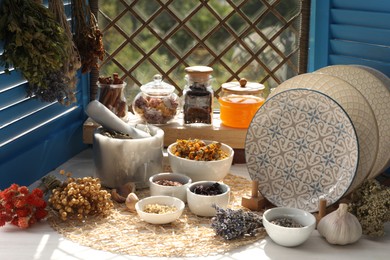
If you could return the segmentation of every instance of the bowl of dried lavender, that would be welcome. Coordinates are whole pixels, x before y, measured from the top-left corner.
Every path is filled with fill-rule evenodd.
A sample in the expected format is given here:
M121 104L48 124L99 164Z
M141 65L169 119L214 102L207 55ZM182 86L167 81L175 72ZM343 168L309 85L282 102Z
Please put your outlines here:
M140 200L136 203L135 208L139 216L142 220L151 224L167 224L179 219L183 212L185 205L183 201L175 197L169 196L151 196Z
M186 192L187 186L189 186L192 182L191 178L183 174L175 173L163 172L165 173L159 173L154 175L149 178L150 192L151 195L154 196L160 195L171 196L181 199L183 202L187 202L187 198Z
M299 245L305 242L309 237L315 228L316 222L315 216L310 213L301 209L284 207L277 207L266 210L263 215L263 224L265 228L267 233L274 242L280 245L288 247L294 247Z
M188 206L191 212L196 215L204 217L211 217L216 215L216 210L215 206L222 208L226 208L229 202L230 196L230 187L222 182L208 181L199 181L193 183L188 186L187 191L187 200Z

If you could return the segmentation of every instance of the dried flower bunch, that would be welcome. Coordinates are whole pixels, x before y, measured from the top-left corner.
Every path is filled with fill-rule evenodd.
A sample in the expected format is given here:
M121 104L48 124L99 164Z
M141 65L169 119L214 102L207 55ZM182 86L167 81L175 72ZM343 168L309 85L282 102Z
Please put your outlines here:
M364 182L351 196L351 201L349 204L349 212L356 216L359 221L361 225L363 230L363 234L373 237L379 237L384 235L384 223L389 222L390 220L390 188L386 186L380 184L377 180L373 179L369 179Z
M74 41L80 54L82 66L82 73L90 72L92 68L98 68L98 60L103 60L104 56L103 35L99 29L98 24L96 18L92 12L91 13L90 7L86 0L72 0L72 13L73 19L72 19L75 23L75 30Z
M263 228L262 218L258 215L250 211L245 211L241 209L237 210L229 209L224 209L216 205L212 205L216 210L216 216L211 219L211 226L214 230L216 234L220 236L226 240L230 240L242 237L246 235L255 236L259 228Z
M69 47L73 45L69 40L64 30L61 26L55 19L52 13L44 6L31 0L3 0L0 9L0 40L4 41L4 52L0 59L0 64L4 66L7 73L12 67L21 71L22 75L28 80L27 96L34 96L43 101L52 102L56 100L61 102L68 97L69 93L68 87L69 79L62 69L67 58Z
M10 187L0 192L0 226L4 226L8 222L19 227L24 229L29 227L38 221L42 220L46 217L48 213L46 209L46 202L43 197L44 193L41 189L37 188L33 189L31 193L26 186L20 186L16 184L12 184Z
M106 190L101 189L100 179L91 177L77 178L72 178L70 173L67 174L68 179L60 186L52 190L52 193L48 201L52 209L59 214L59 217L64 221L71 219L75 219L82 220L92 215L107 216L113 207L113 203L111 199L111 194ZM65 170L61 170L59 174L65 174Z
M73 36L68 22L65 13L64 4L62 0L48 0L48 6L49 10L53 13L54 17L58 22L63 29L70 44L68 46L64 46L67 50L68 55L64 61L63 65L62 70L68 81L68 90L67 95L68 99L66 105L76 102L75 94L77 86L77 72L81 65L80 56L78 52L77 48L73 40Z

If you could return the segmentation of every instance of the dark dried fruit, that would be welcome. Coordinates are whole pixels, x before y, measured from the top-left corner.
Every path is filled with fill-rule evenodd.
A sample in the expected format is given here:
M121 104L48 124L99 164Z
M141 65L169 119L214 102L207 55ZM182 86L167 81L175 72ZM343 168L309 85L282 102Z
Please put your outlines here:
M222 194L223 192L220 187L220 184L217 182L209 186L199 185L194 188L193 193L201 195L205 195L210 196Z

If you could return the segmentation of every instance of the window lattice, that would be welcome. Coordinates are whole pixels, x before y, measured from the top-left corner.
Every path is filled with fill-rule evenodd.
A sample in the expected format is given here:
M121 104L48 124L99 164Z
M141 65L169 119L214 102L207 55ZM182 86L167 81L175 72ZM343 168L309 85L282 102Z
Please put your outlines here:
M306 64L306 45L305 40L307 27L305 7L308 1L302 0L208 0L191 1L181 0L120 0L116 1L100 0L98 17L100 29L103 31L106 56L101 64L100 75L109 75L116 72L128 83L131 90L139 91L138 87L150 81L154 74L161 74L164 80L175 86L180 96L184 85L184 68L188 66L205 65L212 67L215 80L213 85L217 97L222 83L244 77L251 81L263 83L269 88L275 87L283 81L304 71Z

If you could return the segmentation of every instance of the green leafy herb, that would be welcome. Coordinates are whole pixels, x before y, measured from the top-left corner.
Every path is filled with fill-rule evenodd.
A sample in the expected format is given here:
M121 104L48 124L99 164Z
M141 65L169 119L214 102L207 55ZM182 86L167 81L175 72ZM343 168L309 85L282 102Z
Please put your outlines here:
M81 66L81 62L79 53L77 47L73 41L73 37L65 12L63 0L48 0L48 8L53 14L56 20L64 30L70 44L67 51L68 54L62 68L63 72L69 80L68 84L68 88L67 97L68 97L67 104L74 103L76 100L75 93L77 85L77 72Z
M0 40L4 40L4 50L3 54L0 58L0 64L5 67L6 72L10 73L9 69L13 67L21 71L23 76L28 80L29 84L26 94L30 97L34 95L41 100L51 102L56 100L61 101L67 96L67 91L69 79L61 70L68 54L67 51L70 43L63 29L55 19L50 11L42 5L30 0L3 0L0 9Z

